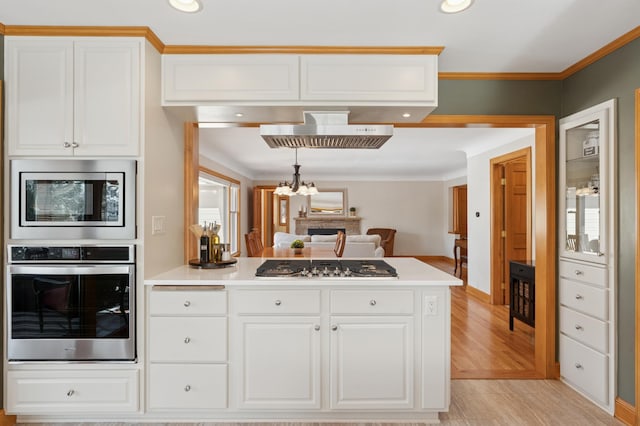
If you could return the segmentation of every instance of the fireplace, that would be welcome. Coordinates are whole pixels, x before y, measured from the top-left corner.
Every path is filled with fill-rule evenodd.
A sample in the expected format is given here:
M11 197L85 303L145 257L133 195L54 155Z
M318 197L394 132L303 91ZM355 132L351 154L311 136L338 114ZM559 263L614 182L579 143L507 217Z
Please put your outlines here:
M310 235L333 235L338 233L338 231L343 231L341 232L346 233L346 228L308 228L307 230L307 234Z

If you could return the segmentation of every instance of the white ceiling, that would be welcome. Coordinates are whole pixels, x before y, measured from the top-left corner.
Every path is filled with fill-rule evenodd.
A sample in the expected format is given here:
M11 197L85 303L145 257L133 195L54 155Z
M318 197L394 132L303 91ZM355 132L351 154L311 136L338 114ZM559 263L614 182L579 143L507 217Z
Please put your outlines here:
M439 57L439 72L561 72L600 48L640 25L640 0L476 0L470 9L460 14L448 15L439 12L439 0L332 0L312 1L290 0L202 0L204 7L202 13L188 14L175 11L163 0L1 0L0 5L0 23L7 25L147 26L167 45L346 46L443 46L444 50ZM518 139L531 129L412 129L400 128L382 149L349 151L299 150L301 173L304 179L374 178L381 179L419 179L456 176L466 165L466 151ZM258 128L230 128L226 129L202 129L200 133L203 152L214 153L213 158L254 179L290 179L295 154L290 150L270 150L258 135Z

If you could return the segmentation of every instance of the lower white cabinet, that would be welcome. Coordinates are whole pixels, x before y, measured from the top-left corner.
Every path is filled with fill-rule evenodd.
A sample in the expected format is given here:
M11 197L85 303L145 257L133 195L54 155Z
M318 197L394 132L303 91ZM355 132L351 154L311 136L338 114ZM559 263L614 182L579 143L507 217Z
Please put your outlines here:
M238 330L241 340L239 359L240 365L238 381L240 388L239 408L270 408L287 409L320 408L321 399L320 360L320 317L278 317L248 316L238 318Z
M138 408L138 370L89 370L11 370L7 372L7 382L6 409L6 413L34 414L113 413L126 413L135 412Z
M357 317L335 316L331 318L330 361L330 409L405 409L413 407L414 352L413 347L413 317Z
M148 383L147 401L149 411L172 410L200 410L223 409L228 406L228 352L227 293L215 286L183 287L166 286L153 288L149 293L148 342Z

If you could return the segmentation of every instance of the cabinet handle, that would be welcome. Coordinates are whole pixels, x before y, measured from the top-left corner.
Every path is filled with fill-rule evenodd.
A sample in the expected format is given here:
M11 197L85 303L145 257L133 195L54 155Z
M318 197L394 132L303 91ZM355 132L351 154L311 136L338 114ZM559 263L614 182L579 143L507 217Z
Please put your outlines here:
M584 272L580 270L576 270L574 271L575 275L579 276L584 274Z
M377 302L375 301L377 300L374 299L370 300L369 304L372 306L375 306Z
M75 392L73 389L69 389L71 390L68 390L67 395L69 397L73 396Z
M584 298L582 295L578 294L576 294L575 298L576 300L580 300Z
M336 331L338 328L338 326L336 325L334 325L330 328L334 331Z
M187 307L189 307L191 304L192 303L188 300L184 302L184 306Z
M315 331L319 331L320 329L320 325L315 325L314 328Z
M579 331L583 330L583 327L580 325L576 324L575 327L575 329Z
M191 340L190 337L186 337L184 340L185 345L186 344L190 343Z
M280 306L282 302L280 300L276 300L275 303L276 306Z
M583 369L583 368L582 364L581 364L577 362L576 364L575 362L575 368L578 369Z
M63 148L70 148L71 146L72 145L68 142L64 142L63 146L65 147Z
M190 385L186 385L184 389L185 392L189 392L191 390L191 386Z
M73 142L71 145L71 147L76 148L80 145L76 142Z

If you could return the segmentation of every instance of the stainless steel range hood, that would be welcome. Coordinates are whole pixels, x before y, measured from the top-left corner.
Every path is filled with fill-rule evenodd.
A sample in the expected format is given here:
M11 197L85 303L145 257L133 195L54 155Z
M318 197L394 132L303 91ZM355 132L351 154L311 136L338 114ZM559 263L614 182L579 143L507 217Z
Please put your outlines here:
M303 147L308 148L363 149L378 149L393 135L393 125L348 124L348 111L314 111L312 112L304 112L304 124L284 124L260 125L260 134L271 148L278 148L282 147L293 148Z

